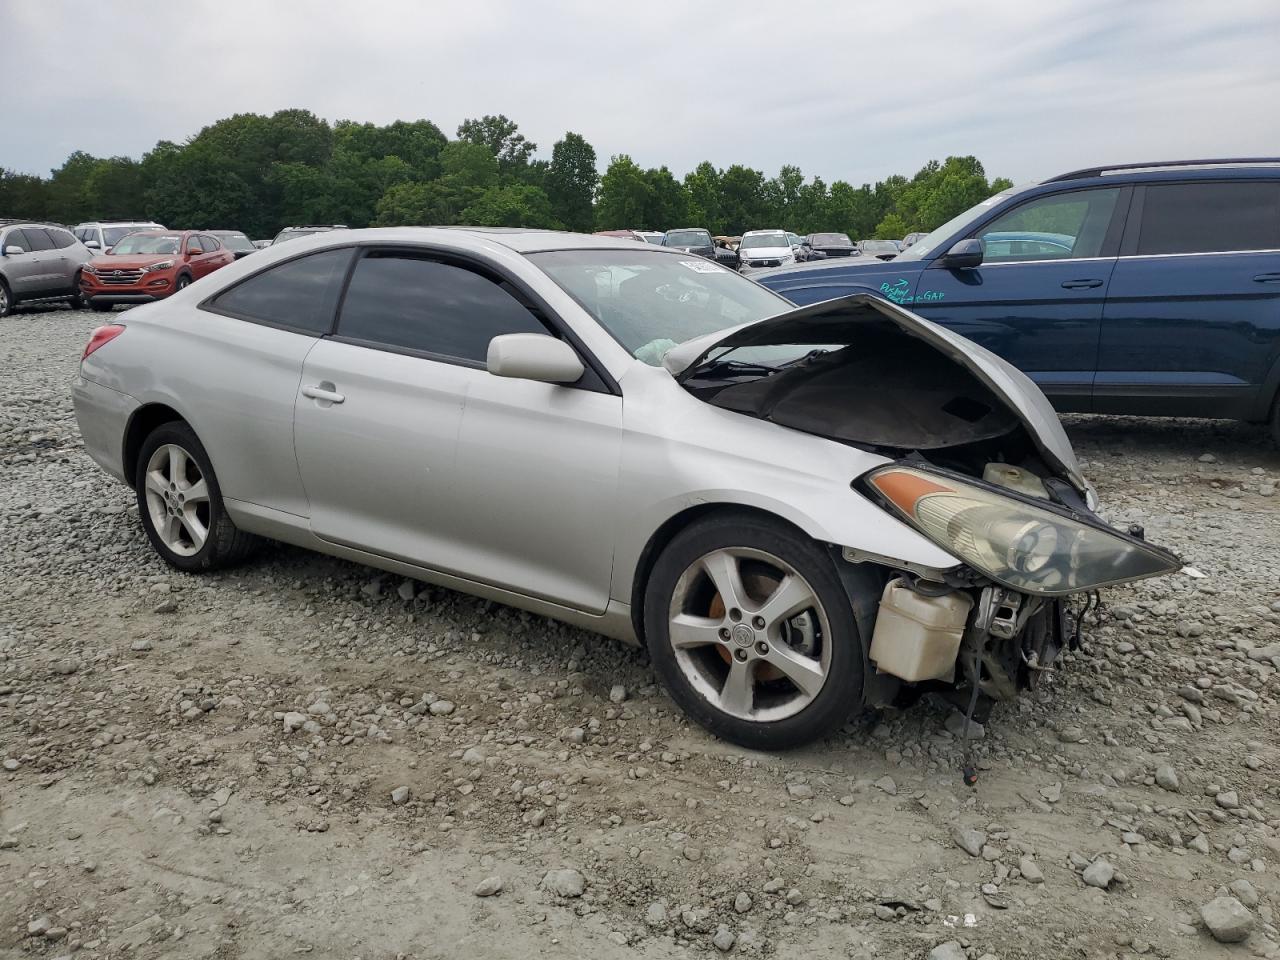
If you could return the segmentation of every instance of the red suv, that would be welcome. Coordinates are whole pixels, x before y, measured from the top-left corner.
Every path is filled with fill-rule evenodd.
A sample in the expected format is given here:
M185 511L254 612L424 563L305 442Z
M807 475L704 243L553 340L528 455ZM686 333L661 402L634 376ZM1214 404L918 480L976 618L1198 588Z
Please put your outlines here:
M81 274L81 289L83 297L95 311L106 311L121 303L141 303L162 299L202 277L234 261L235 255L213 236L195 231L174 231L150 230L132 233L120 240L108 254L96 256L83 266Z

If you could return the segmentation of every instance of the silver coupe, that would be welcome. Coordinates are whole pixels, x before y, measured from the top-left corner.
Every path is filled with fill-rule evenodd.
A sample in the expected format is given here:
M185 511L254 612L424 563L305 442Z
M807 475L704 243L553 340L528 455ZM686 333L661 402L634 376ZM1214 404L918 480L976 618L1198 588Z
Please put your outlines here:
M1177 570L1174 556L1098 519L1094 497L1054 412L1032 381L989 352L867 291L800 309L761 286L702 257L628 240L518 229L399 228L327 231L244 258L161 302L132 309L92 333L72 389L85 449L110 474L135 490L144 533L167 564L192 573L243 561L260 538L272 538L513 605L645 646L670 695L700 724L735 743L768 750L795 745L838 728L857 708L932 689L975 708L1033 685L1073 634L1073 598L1112 584Z

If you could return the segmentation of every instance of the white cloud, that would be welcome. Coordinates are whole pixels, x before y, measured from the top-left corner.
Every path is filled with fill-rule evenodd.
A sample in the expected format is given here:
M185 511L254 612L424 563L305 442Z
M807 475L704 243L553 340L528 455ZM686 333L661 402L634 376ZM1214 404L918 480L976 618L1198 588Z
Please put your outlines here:
M1205 5L1200 0L871 4L807 5L756 2L615 4L596 0L467 0L466 4L380 0L341 5L281 0L256 4L194 0L151 14L133 5L45 0L4 5L6 92L0 99L0 166L44 173L74 149L138 156L161 138L181 141L222 116L300 106L331 120L433 119L449 136L464 117L500 112L512 117L546 154L567 128L586 135L602 159L624 151L646 166L667 163L679 176L705 158L722 167L738 161L773 173L783 163L796 163L808 174L858 183L916 169L929 158L975 153L992 173L1025 180L1096 162L1274 152L1280 139L1280 8L1271 0Z

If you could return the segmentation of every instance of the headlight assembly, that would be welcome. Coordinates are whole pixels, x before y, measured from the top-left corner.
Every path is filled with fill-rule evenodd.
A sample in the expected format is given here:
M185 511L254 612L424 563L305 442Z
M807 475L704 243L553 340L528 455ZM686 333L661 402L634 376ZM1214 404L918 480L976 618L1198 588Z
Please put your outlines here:
M866 481L885 507L937 544L992 580L1022 592L1047 595L1064 595L1177 571L1182 564L1172 554L1111 529L1094 520L1043 506L947 475L901 465L892 465L869 473Z
M143 272L155 272L170 269L175 265L176 261L172 260L165 260L147 266L143 268Z

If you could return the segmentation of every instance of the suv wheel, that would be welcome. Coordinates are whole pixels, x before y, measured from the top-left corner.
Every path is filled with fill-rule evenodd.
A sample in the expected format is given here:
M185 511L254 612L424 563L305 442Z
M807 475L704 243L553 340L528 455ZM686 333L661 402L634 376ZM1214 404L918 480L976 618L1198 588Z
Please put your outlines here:
M68 305L71 310L80 310L84 309L86 305L86 301L80 288L81 274L78 270L73 278L73 291L68 298Z
M849 598L828 555L818 544L786 525L755 516L728 513L697 522L676 536L658 559L646 588L644 614L645 634L654 667L672 697L692 719L720 737L749 748L771 750L792 747L828 734L843 724L862 704L863 652Z
M192 282L190 276L183 274L176 279L175 290L180 291L186 288Z
M11 313L13 304L11 295L4 281L0 279L0 317L6 317Z
M169 422L157 427L145 440L139 453L135 473L136 494L143 526L154 548L169 565L187 572L212 570L238 563L250 554L259 539L238 529L227 515L218 484L206 451L190 427L182 422Z

